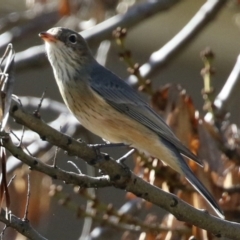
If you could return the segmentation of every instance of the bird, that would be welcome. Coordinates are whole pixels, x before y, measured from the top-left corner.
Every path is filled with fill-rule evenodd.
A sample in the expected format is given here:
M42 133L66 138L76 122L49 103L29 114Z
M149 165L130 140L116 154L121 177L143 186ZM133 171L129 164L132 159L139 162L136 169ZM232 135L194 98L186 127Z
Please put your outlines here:
M217 213L219 217L224 218L223 213L217 202L206 188L190 169L183 156L184 156L194 161L201 166L203 162L185 146L180 141L174 134L165 122L150 106L140 95L139 93L119 77L96 61L85 39L78 33L70 29L61 27L55 27L38 34L45 42L46 53L53 70L54 76L63 100L70 111L85 128L104 139L112 143L123 143L146 153L156 158L161 160L173 169L185 177L192 185L207 201Z

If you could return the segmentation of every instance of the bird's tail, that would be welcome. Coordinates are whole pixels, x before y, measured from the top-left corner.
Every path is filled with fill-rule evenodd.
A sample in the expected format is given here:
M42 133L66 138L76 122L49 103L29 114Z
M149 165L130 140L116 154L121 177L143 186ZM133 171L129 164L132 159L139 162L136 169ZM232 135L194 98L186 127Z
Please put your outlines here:
M223 213L218 204L211 194L206 188L194 174L189 167L181 155L179 154L182 159L181 164L181 168L186 178L197 191L205 198L215 211L218 215L219 217L224 218L224 217Z
M194 174L182 156L179 151L173 144L168 141L164 139L161 139L161 142L165 144L172 152L177 158L179 162L178 163L179 166L181 170L182 174L184 174L186 178L195 189L205 198L215 211L218 215L219 217L224 218L224 217L223 213L218 204L211 194L206 188Z

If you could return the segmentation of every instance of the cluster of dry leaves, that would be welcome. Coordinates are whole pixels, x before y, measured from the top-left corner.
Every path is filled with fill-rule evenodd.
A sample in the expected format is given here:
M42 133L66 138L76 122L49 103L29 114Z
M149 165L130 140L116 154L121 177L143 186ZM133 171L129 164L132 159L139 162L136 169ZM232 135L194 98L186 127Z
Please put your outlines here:
M210 191L218 201L228 220L236 220L239 215L239 206L240 202L239 195L239 161L240 157L239 153L239 135L237 126L228 122L224 119L220 122L218 121L218 129L215 121L209 122L205 121L203 117L196 113L197 111L194 106L190 96L179 86L173 85L168 85L155 92L151 99L153 108L160 113L165 119L178 138L204 161L204 168L200 168L197 164L192 161L188 161L191 168L195 174ZM212 212L207 202L191 187L187 181L174 171L166 166L159 160L138 155L135 158L135 173L142 175L145 180L165 190L176 194L182 199L199 209L206 209L210 212ZM198 239L212 239L215 237L203 230L186 224L177 220L168 214L162 219L162 226L168 227L169 231L158 234L149 233L149 239L187 239L194 235ZM171 231L171 229L187 229L190 231Z

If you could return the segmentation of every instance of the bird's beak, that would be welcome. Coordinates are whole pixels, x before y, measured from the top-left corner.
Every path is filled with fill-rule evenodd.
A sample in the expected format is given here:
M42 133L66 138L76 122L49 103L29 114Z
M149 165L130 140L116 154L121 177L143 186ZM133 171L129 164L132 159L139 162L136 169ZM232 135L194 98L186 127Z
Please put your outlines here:
M47 32L41 32L40 34L39 32L39 37L41 37L44 41L49 42L56 42L57 40L56 36L53 35Z

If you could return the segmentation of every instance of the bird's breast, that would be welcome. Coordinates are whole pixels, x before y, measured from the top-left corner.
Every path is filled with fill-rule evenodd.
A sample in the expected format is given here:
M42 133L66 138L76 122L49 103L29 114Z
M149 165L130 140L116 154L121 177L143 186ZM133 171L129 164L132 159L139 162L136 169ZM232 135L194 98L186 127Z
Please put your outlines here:
M123 114L119 112L112 107L99 95L93 90L84 82L71 81L65 82L61 81L57 81L60 91L65 103L70 110L81 123L83 126L95 134L111 142L123 142L127 144L132 144L134 136L137 137L137 135L141 136L143 130L150 132L152 132L142 125L138 123L134 120ZM130 134L126 135L126 132Z
M84 127L93 133L113 143L124 143L132 146L164 161L177 171L181 173L176 157L161 141L159 137L156 133L144 126L144 125L111 107L101 96L96 93L86 84L82 82L81 83L75 82L62 82L58 83L61 94L67 106Z

